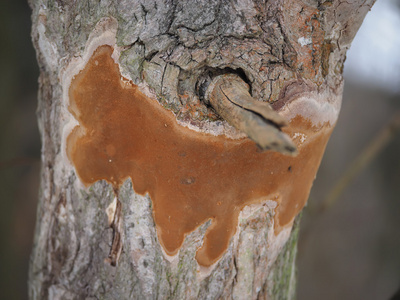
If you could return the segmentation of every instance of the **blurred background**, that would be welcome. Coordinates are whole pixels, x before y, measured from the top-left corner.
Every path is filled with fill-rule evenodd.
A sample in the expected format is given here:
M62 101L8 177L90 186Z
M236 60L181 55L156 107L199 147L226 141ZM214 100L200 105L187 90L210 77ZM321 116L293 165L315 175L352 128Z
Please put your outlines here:
M400 5L398 0L378 0L367 16L349 52L345 67L346 82L341 115L328 147L303 216L298 255L298 300L336 299L347 300L389 299L400 287L400 133L392 129L391 122L400 109ZM30 39L30 9L25 0L0 2L0 220L0 299L27 299L27 274L34 229L40 170L40 142L36 118L38 69L34 52ZM368 162L362 162L359 169L353 166L353 162L359 160L363 153L372 149L369 145L378 137L382 137L382 129L386 134L386 143L380 142L374 143L383 149ZM354 179L345 181L343 192L336 188L338 182L349 170L360 169ZM333 189L337 193L330 200L326 199ZM321 211L321 208L328 200L332 204Z
M400 83L400 0L378 0L367 15L349 50L344 68L345 86L342 107L338 122L329 143L302 219L298 253L298 300L322 299L327 300L360 299L365 300L390 299L400 288ZM334 203L323 212L317 211L333 190L337 191L337 182L356 168L353 163L363 157L363 153L370 152L373 141L383 149L370 163L360 163L363 167L354 179L348 183L341 194L336 196ZM386 145L377 139L382 138L385 134L389 136ZM397 122L397 130L392 130L394 117Z

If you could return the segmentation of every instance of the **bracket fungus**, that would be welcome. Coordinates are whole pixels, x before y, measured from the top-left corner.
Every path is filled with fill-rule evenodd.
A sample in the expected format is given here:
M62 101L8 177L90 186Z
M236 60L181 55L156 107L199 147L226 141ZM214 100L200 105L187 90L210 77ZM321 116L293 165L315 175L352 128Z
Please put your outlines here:
M79 123L67 137L67 154L82 182L88 187L99 180L106 180L117 189L127 178L131 178L135 192L142 195L148 193L153 203L153 214L160 244L167 255L177 255L186 235L208 220L212 222L205 234L202 246L197 250L196 259L200 266L211 266L222 257L237 229L239 212L247 205L262 202L269 199L277 202L274 219L275 234L283 228L291 225L294 219L306 202L334 122L327 120L315 123L310 112L320 105L316 100L301 98L283 106L279 111L288 117L288 124L282 131L292 138L299 153L294 157L271 151L261 151L250 138L232 139L223 135L217 136L195 131L178 124L173 113L165 109L155 100L141 92L140 88L121 76L118 64L112 59L113 47L104 45L97 48L85 66L72 80L69 90L69 111ZM309 100L311 109L305 108ZM298 104L304 109L295 109Z

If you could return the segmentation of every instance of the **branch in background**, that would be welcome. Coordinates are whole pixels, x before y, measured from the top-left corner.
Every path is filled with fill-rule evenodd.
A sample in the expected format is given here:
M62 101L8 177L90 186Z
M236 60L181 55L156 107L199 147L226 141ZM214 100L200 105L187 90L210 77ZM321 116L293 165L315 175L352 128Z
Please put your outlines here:
M391 120L375 137L371 142L359 155L348 168L331 190L328 195L321 204L318 209L319 212L327 211L340 197L344 191L363 169L369 165L383 150L387 146L400 130L400 111L398 111Z

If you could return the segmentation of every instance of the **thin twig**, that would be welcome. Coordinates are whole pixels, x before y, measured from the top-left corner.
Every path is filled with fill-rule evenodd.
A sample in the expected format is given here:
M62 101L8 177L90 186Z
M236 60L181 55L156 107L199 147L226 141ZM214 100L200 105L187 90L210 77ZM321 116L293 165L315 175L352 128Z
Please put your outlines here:
M360 172L374 160L397 134L400 129L400 111L398 111L390 121L374 138L370 143L351 164L347 169L328 194L328 195L320 205L319 212L325 211L333 205L337 201L344 191Z

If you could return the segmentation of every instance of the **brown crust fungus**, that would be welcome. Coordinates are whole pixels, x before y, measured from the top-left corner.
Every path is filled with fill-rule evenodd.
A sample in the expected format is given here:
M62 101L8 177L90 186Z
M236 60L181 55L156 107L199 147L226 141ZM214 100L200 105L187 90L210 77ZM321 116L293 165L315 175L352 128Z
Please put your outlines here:
M165 109L155 100L142 93L136 85L121 76L118 65L112 58L113 48L105 44L96 50L83 69L72 80L69 90L69 110L79 123L67 137L67 154L82 182L88 187L99 180L106 180L117 189L130 176L135 192L143 195L148 193L153 203L153 214L160 244L167 255L177 255L186 235L208 220L213 220L205 235L203 244L197 251L196 260L202 266L210 266L218 261L226 250L237 228L239 212L247 205L269 200L277 201L274 220L276 234L284 227L292 224L295 217L305 204L333 125L329 121L316 124L301 114L293 116L283 131L293 139L299 153L295 158L271 151L260 152L254 142L247 138L235 139L198 132L178 124L173 113Z

